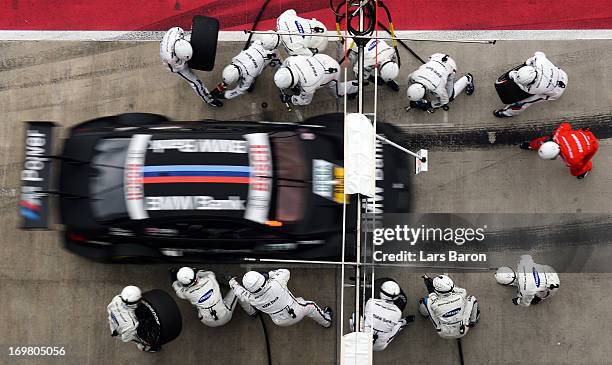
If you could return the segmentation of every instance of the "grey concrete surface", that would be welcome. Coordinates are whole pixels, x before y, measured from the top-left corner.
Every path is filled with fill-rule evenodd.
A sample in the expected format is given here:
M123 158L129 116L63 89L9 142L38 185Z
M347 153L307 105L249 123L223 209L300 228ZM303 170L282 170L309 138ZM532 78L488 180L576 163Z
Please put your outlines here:
M608 364L612 355L607 335L612 329L606 319L612 315L608 307L608 299L600 296L600 290L610 290L610 274L560 274L562 288L557 296L537 306L526 308L516 306L510 301L514 294L513 289L497 285L491 273L450 273L456 285L468 289L468 294L476 296L481 310L481 320L462 340L464 359L467 364ZM404 330L384 352L375 353L374 364L460 364L456 341L443 339L436 334L430 321L418 314L418 299L427 293L420 275L408 273L404 270L377 270L377 276L391 276L398 280L407 294L409 301L406 312L417 315L416 322ZM585 304L598 306L596 311L585 310ZM595 284L599 289L593 290Z
M24 232L17 229L16 211L24 120L52 120L65 127L95 117L132 111L159 113L177 120L212 119L260 119L294 121L326 111L342 111L342 102L320 91L311 105L288 114L280 103L269 71L258 81L255 92L215 110L202 103L186 83L165 70L158 57L158 43L30 42L1 42L0 49L0 213L2 221L0 235L0 322L4 330L0 336L0 363L131 364L203 363L222 364L265 364L265 352L260 324L238 311L228 326L216 329L203 328L186 302L180 303L185 325L181 337L156 355L139 353L133 345L124 345L109 336L104 314L107 302L126 284L139 284L144 290L156 287L169 290L165 265L146 266L93 264L60 250L55 232ZM608 87L612 74L606 61L612 52L609 41L535 42L499 42L496 46L417 43L413 48L423 56L441 49L455 57L460 71L473 72L478 84L475 96L459 96L448 113L405 113L405 85L398 95L384 88L379 91L379 120L396 123L416 140L424 135L431 141L444 134L471 131L528 129L534 124L534 135L563 119L611 114L612 102ZM581 182L571 177L560 161L547 162L507 144L484 146L457 140L447 145L431 146L430 172L414 178L413 210L423 212L481 212L485 213L572 212L611 212L610 198L612 173L608 168L611 142L603 139L592 176ZM510 303L511 294L496 285L489 273L453 274L457 282L479 298L482 308L482 322L463 341L467 364L502 364L535 363L564 364L609 364L610 302L602 293L610 292L610 274L563 274L560 296L542 306L520 310ZM491 83L500 74L529 56L536 50L542 50L569 74L569 89L559 101L536 106L515 119L496 120L490 112L500 105ZM267 321L274 364L336 364L338 350L336 329L322 330L309 320L290 328L277 328ZM375 356L376 364L434 363L457 364L456 346L438 338L425 320L419 319L384 352ZM337 269L294 269L290 286L296 294L319 301L323 305L338 302L340 286ZM65 345L69 354L63 359L8 359L6 346L19 345ZM418 275L402 269L379 271L397 277L410 296L410 312L416 312L416 298L424 292ZM223 42L219 50L216 69L211 74L199 73L211 89L220 79L221 70L241 45ZM419 63L402 50L402 81ZM240 274L245 267L227 266L212 269ZM345 303L345 313L352 311L349 294ZM348 111L355 110L356 102L349 102ZM591 259L601 261L595 249ZM374 108L368 102L366 112Z

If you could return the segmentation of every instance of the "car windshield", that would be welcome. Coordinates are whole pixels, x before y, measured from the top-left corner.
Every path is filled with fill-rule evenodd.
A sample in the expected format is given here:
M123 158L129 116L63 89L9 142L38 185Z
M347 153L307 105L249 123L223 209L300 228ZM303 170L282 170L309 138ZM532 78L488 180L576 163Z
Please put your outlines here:
M282 222L289 223L301 220L304 214L305 202L308 186L305 181L307 170L306 161L303 154L301 141L295 132L283 132L270 135L271 142L275 159L274 161L277 191L276 196L276 206L275 219Z
M128 216L124 196L124 168L127 150L130 142L130 138L112 138L100 140L96 146L96 152L91 162L90 185L89 189L91 193L94 217L99 220L112 220Z

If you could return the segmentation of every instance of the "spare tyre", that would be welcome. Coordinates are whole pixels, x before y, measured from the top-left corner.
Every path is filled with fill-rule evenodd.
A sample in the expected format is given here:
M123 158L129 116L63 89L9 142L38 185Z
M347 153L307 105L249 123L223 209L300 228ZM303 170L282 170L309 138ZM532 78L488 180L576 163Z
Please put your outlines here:
M138 335L141 339L154 349L158 349L163 345L177 338L182 330L182 317L178 306L172 297L164 291L159 289L155 289L143 293L141 301L135 311L136 316L139 320L139 324L137 329Z
M502 102L506 104L511 104L525 99L532 95L522 90L513 80L508 77L510 71L517 70L526 64L521 64L506 72L497 79L495 83L495 88Z
M205 71L212 71L214 67L216 55L219 29L219 21L214 18L203 16L194 16L192 23L191 43L193 50L193 54L188 64L189 68Z

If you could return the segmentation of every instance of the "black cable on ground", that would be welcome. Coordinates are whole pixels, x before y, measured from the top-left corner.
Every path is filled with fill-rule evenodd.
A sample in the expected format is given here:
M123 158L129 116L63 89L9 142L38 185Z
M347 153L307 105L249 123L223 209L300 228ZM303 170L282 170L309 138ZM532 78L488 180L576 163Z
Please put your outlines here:
M262 327L264 335L266 346L268 365L272 365L271 354L269 339L266 326L264 320L263 315L259 311L257 315L259 317Z
M395 38L395 36L393 24L390 10L388 8L383 2L384 1L380 0L377 3L379 7L382 7L386 14L390 29L388 32L391 36ZM392 41L393 47L396 53L397 59L398 67L401 67L401 59L399 51L397 45L397 41L398 40L394 39ZM382 25L379 20L378 22L379 26Z
M458 338L457 341L459 353L460 360L460 364L463 365L465 364L464 361L461 338Z
M266 8L270 1L271 0L265 0L258 14L255 19L254 23L246 43L243 49L245 50L248 48L254 33L251 31L255 31L258 24L261 19Z

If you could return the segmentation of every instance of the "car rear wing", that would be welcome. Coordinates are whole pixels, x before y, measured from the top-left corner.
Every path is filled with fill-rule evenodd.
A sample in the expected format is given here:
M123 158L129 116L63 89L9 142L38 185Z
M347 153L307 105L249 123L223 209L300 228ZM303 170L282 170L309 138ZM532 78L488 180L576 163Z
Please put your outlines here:
M21 228L26 229L44 229L48 228L49 215L49 191L51 175L51 163L53 143L53 129L55 125L53 122L26 122L26 128L24 140L25 150L23 168L20 175L21 185L21 194L19 204L19 212L22 218Z

